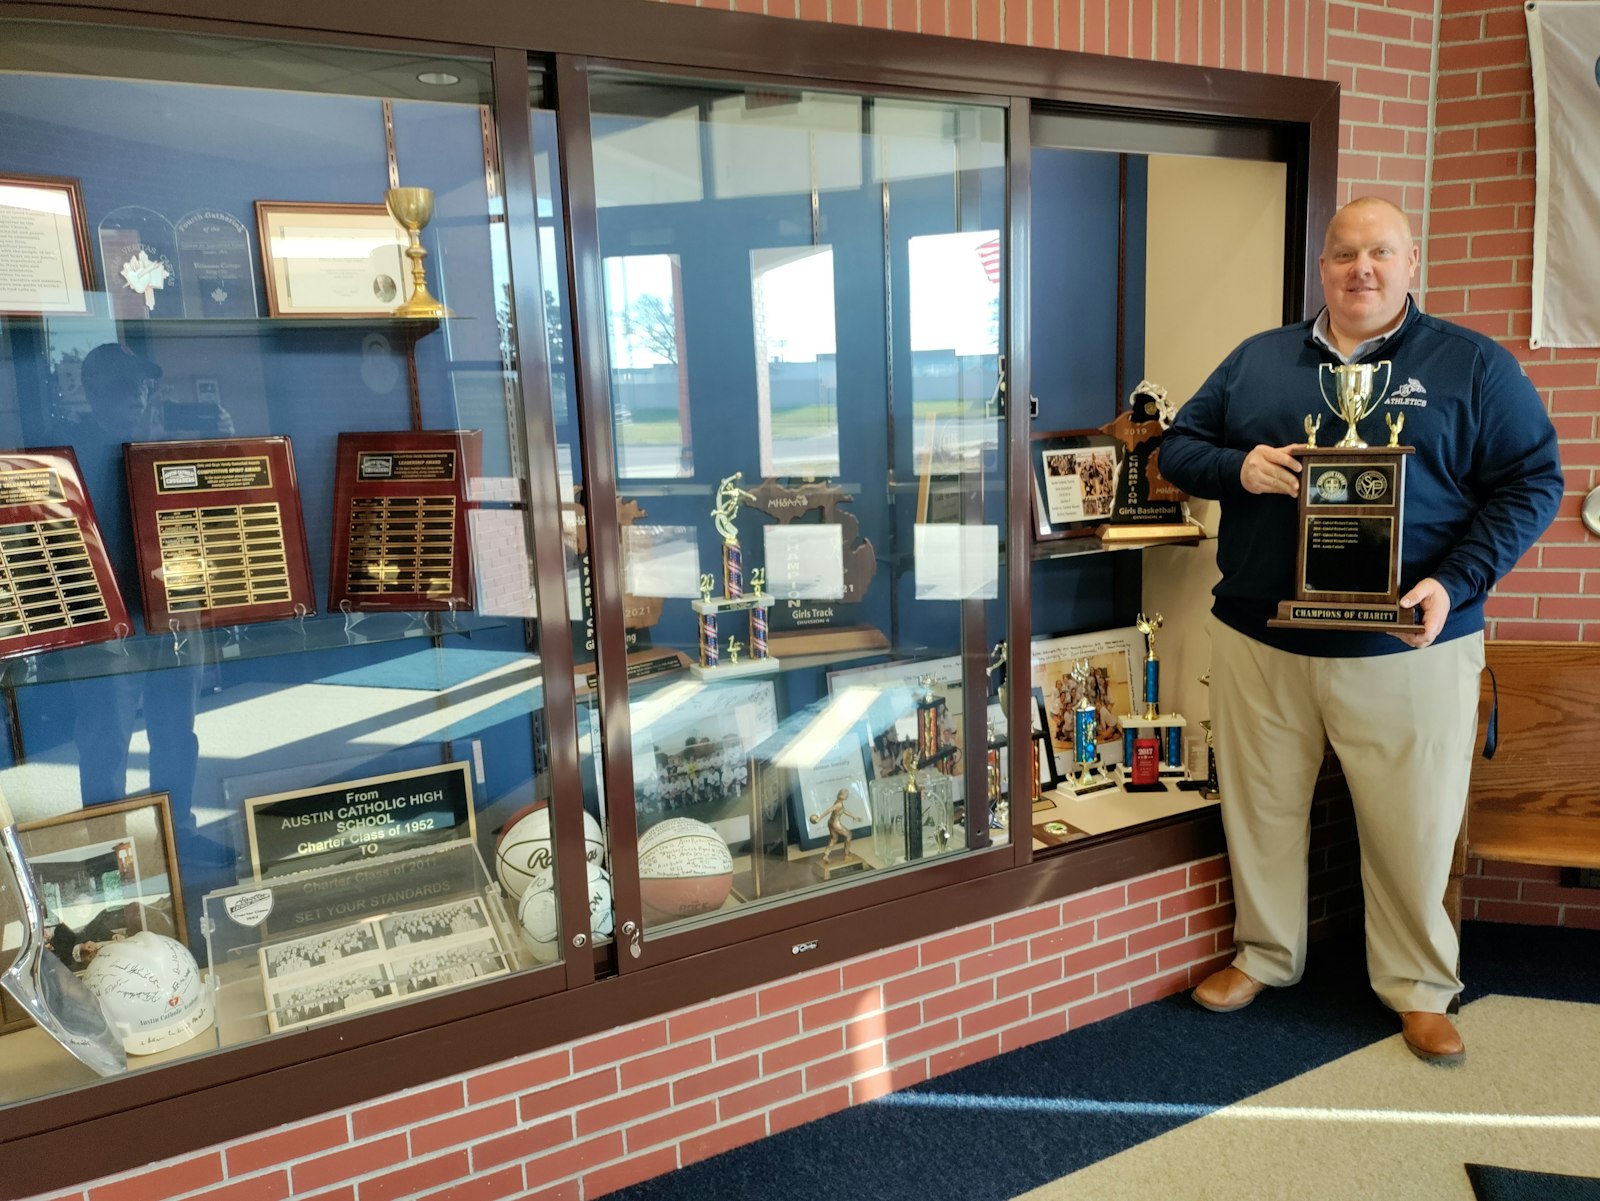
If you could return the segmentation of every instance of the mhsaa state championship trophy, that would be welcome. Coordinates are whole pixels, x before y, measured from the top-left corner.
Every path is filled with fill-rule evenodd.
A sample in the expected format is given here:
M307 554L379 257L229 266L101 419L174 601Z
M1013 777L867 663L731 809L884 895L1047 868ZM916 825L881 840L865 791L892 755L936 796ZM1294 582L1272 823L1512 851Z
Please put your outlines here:
M1295 599L1280 602L1278 616L1267 623L1275 627L1403 632L1416 629L1414 609L1399 605L1405 465L1414 448L1398 444L1405 417L1384 416L1390 437L1386 446L1371 447L1359 437L1358 424L1373 413L1388 389L1393 364L1385 362L1319 366L1318 382L1326 406L1348 426L1342 439L1330 448L1315 445L1322 417L1305 417L1307 444L1290 452L1304 464L1299 493ZM1326 376L1333 379L1335 398L1327 396ZM1383 389L1374 387L1379 369L1384 373Z
M763 593L764 572L758 569L752 577L752 594L745 595L742 552L734 519L742 498L750 495L738 486L743 474L737 472L719 482L712 513L717 531L722 537L723 595L712 597L713 579L709 574L701 576L701 599L692 602L699 626L699 662L691 666L692 675L702 678L764 674L778 670L779 662L768 650L768 615L774 598ZM737 636L724 628L723 618L745 616L747 641L741 645Z

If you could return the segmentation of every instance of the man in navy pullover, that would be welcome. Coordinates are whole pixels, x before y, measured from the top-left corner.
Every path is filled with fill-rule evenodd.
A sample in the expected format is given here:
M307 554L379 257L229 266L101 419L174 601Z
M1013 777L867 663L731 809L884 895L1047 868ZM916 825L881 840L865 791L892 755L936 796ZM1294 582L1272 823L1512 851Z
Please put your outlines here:
M1212 702L1224 822L1234 874L1237 958L1194 990L1197 1003L1222 1013L1243 1007L1265 988L1297 983L1305 962L1310 799L1327 740L1333 745L1351 787L1361 847L1369 977L1381 1000L1401 1015L1405 1044L1425 1061L1454 1062L1464 1055L1463 1042L1444 1012L1459 993L1457 937L1443 903L1452 855L1465 808L1483 657L1483 606L1488 589L1518 562L1553 519L1564 491L1555 432L1536 392L1512 355L1485 336L1423 314L1409 295L1420 257L1405 214L1384 199L1362 198L1341 209L1330 223L1319 263L1326 305L1317 318L1251 337L1227 357L1182 410L1162 441L1161 472L1190 494L1222 501L1212 633ZM1293 598L1300 462L1289 451L1304 440L1305 418L1324 409L1318 386L1322 363L1391 362L1382 416L1405 415L1403 442L1416 447L1407 464L1400 603L1420 609L1417 631L1398 634L1269 628L1280 601Z

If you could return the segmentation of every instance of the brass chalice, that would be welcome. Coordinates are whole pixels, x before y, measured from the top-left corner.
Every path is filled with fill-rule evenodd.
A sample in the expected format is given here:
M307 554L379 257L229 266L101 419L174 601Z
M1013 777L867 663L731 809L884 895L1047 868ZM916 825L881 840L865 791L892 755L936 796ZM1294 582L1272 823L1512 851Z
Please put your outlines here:
M411 261L413 288L412 296L393 311L396 317L435 319L453 316L450 310L430 294L427 287L423 263L426 253L420 242L420 230L428 224L433 214L434 196L432 189L421 187L396 187L386 190L386 203L391 215L409 232L410 244L404 255Z

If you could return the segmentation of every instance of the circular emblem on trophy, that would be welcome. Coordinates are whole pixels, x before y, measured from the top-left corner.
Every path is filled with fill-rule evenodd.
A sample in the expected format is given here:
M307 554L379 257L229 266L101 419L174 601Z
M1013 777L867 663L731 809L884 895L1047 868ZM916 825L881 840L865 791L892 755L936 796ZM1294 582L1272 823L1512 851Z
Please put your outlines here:
M1386 476L1378 471L1369 470L1364 472L1356 478L1355 489L1359 498L1368 501L1375 501L1381 498L1388 489L1388 482Z
M1326 502L1342 502L1348 500L1348 479L1341 471L1329 470L1318 474L1314 485L1319 497Z

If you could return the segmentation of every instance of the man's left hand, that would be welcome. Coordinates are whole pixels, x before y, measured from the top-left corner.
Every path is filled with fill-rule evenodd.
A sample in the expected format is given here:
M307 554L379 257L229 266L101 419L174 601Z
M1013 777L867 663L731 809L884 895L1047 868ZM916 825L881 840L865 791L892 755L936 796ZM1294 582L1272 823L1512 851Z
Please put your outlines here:
M1448 594L1442 584L1431 576L1420 581L1398 601L1402 607L1420 606L1422 611L1422 625L1414 632L1394 632L1396 636L1413 648L1422 648L1431 644L1441 631L1450 611L1451 603Z

